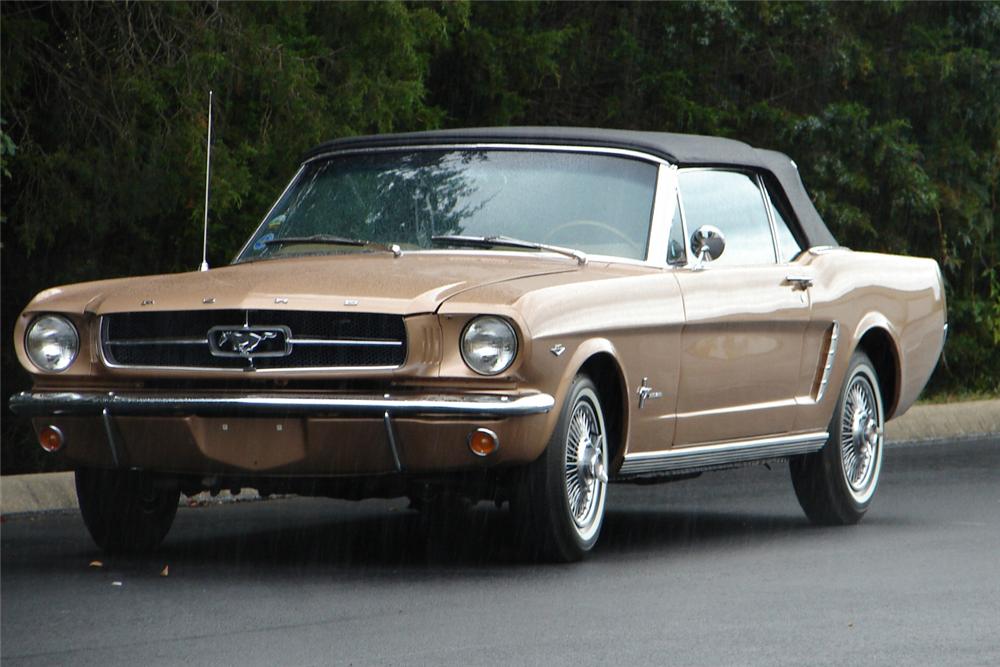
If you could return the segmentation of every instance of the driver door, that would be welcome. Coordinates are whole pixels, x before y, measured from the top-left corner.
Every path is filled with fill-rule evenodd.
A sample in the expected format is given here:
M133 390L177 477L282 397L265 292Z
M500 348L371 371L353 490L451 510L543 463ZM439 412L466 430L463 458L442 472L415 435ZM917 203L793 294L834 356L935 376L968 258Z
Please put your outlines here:
M679 185L688 236L704 224L719 228L726 240L725 248L719 258L701 265L691 256L686 267L675 270L685 308L685 323L681 337L680 374L674 448L775 435L790 431L794 426L797 387L804 335L810 316L809 292L788 281L788 266L779 263L767 206L755 174L706 168L680 171Z

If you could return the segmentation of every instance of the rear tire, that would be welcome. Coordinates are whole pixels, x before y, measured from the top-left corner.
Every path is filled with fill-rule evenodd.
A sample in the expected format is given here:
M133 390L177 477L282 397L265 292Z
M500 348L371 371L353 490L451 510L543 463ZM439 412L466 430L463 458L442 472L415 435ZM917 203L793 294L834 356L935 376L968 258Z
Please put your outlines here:
M858 523L869 508L877 488L883 459L884 441L884 413L878 377L870 360L864 352L856 351L852 357L829 429L830 438L821 451L791 459L790 466L792 481L800 505L813 523L823 525L845 525Z
M603 523L607 488L608 442L603 412L596 386L586 375L578 375L573 381L552 437L541 457L527 467L512 494L511 507L522 548L530 557L557 562L569 562L581 559L596 543Z
M75 472L77 494L82 517L95 543L105 552L138 553L150 551L160 544L167 534L176 515L180 493L175 484L165 483L148 473L120 470L81 468Z

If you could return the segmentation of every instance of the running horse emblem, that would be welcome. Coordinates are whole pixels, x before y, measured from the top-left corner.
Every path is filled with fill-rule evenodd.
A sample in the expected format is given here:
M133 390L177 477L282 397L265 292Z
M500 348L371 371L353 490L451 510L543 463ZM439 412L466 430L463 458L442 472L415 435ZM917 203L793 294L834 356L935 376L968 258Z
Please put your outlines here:
M243 356L248 357L255 351L260 344L267 340L274 339L278 337L279 332L271 330L250 331L230 330L221 331L221 335L218 341L218 348L221 350L228 349Z

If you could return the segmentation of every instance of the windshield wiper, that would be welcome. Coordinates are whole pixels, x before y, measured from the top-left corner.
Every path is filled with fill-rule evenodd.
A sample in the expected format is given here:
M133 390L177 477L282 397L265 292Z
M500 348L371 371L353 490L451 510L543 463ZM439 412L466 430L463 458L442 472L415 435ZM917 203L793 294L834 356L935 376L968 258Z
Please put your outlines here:
M264 246L281 245L322 244L379 248L393 253L396 258L402 255L402 249L396 244L385 244L359 239L353 239L329 235L320 234L310 236L275 238L263 241Z
M520 248L549 251L567 256L576 260L581 265L587 264L587 255L581 251L569 248L523 240L499 235L489 236L441 235L431 236L431 241L437 244L488 248L497 247L505 247Z

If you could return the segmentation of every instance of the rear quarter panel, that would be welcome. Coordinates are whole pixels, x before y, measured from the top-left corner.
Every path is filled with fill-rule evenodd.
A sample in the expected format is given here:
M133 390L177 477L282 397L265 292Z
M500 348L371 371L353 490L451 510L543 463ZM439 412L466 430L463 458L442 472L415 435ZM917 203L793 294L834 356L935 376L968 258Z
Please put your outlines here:
M887 397L885 408L888 419L903 414L917 398L935 368L943 346L946 317L945 295L939 267L934 260L840 249L823 253L805 252L794 264L808 268L815 279L809 292L812 303L811 324L806 334L800 383L804 388L814 382L823 361L824 337L833 321L840 325L840 339L831 374L829 388L819 404L803 406L797 426L803 430L825 428L831 418L853 351L857 349L866 333L875 328L883 329L891 338L897 371L891 383L896 387L895 397ZM890 385L889 378L882 378L883 387Z

